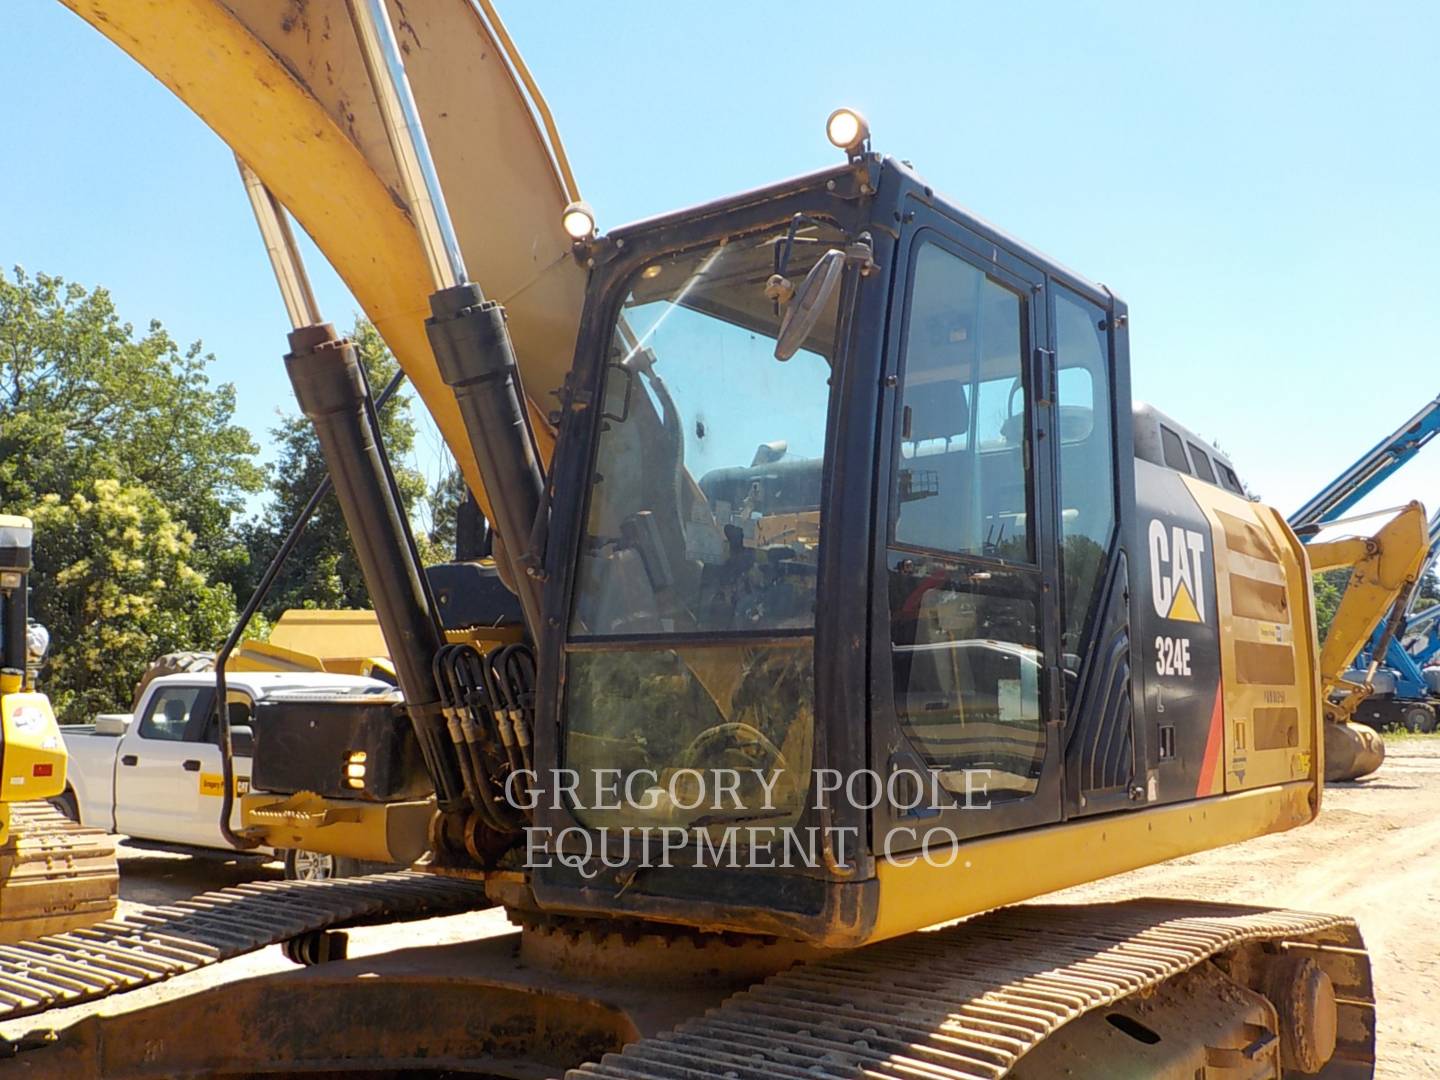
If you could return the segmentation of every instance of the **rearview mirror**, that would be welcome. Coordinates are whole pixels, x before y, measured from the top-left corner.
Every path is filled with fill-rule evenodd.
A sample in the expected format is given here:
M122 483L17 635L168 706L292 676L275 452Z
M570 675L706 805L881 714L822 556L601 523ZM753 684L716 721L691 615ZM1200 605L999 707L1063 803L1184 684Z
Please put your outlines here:
M824 253L807 274L788 305L782 320L774 353L776 360L788 361L809 337L840 282L845 262L845 253L832 247Z

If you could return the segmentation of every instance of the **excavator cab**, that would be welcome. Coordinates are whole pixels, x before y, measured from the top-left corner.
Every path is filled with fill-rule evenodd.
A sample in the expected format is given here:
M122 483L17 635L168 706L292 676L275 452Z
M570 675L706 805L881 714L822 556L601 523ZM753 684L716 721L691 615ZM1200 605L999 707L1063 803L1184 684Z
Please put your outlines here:
M1092 859L1128 866L1139 855L1115 829L1102 841L1096 814L1154 809L1140 829L1164 829L1169 845L1201 844L1164 815L1187 800L1265 785L1275 823L1308 821L1316 805L1313 635L1302 552L1276 515L1211 478L1135 457L1124 303L944 199L904 164L859 149L841 166L582 243L591 275L550 484L575 496L551 504L540 659L533 831L553 845L530 873L533 902L542 909L666 919L848 945L983 909L1019 893L1026 873L1065 884L1093 873ZM987 877L968 871L978 853L1015 834L1072 838L1071 852L1037 872L1019 856ZM1227 693L1262 730L1224 738ZM1238 641L1222 643L1217 626L1236 615ZM917 900L944 880L945 899Z

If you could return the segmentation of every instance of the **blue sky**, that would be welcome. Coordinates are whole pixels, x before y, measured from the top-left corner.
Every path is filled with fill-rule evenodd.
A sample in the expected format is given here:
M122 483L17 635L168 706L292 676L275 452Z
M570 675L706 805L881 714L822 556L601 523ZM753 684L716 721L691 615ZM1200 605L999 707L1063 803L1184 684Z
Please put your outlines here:
M1428 4L969 4L914 0L907 5L631 2L610 4L500 1L501 11L554 110L580 184L606 227L769 181L834 160L821 128L831 107L848 102L868 114L878 149L910 160L939 188L1004 229L1113 288L1130 302L1135 392L1225 447L1255 490L1286 512L1440 390L1440 305L1426 256L1440 248L1440 161L1434 112L1440 98L1439 9ZM0 151L0 262L109 286L124 317L140 326L158 317L182 343L199 338L216 354L215 378L237 382L241 420L259 436L292 401L280 363L287 324L228 150L159 84L54 0L8 0L0 53L8 95ZM1369 505L1416 497L1440 506L1440 452L1427 451ZM349 322L354 302L312 256L323 311L335 322ZM425 432L416 464L435 476L439 440Z

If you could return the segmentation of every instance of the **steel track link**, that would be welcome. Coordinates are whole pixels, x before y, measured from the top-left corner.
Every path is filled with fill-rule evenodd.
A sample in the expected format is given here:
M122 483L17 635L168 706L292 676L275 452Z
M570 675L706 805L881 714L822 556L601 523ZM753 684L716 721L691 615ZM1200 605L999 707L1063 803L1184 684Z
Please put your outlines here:
M249 883L201 894L184 901L149 908L85 928L0 947L0 1021L88 1001L144 986L311 932L379 920L390 921L455 913L487 906L482 884L407 871L344 879Z
M1088 1012L1149 989L1235 946L1259 940L1335 957L1338 967L1365 957L1354 921L1338 916L1179 901L1147 900L1112 905L1011 907L944 929L912 935L788 970L733 996L702 1016L566 1073L566 1080L875 1080L990 1080L1008 1075L1020 1059L1065 1024ZM1364 978L1338 986L1343 1030L1353 1033L1337 1052L1357 1062L1373 1061L1373 998L1366 965Z

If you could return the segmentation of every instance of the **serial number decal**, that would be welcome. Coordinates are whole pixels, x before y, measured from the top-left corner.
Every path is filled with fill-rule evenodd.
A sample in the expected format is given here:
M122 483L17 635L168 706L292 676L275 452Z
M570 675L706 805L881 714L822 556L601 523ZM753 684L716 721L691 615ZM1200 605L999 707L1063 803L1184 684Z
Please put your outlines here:
M1183 637L1157 636L1155 640L1157 674L1164 676L1191 676L1190 639Z

